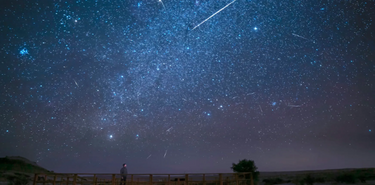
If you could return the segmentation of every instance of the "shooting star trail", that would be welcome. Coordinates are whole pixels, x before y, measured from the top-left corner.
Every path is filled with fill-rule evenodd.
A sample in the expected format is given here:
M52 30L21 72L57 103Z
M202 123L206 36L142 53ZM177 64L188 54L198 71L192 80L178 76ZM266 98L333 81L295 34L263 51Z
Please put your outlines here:
M170 132L173 127L170 127L170 128L166 130L166 132Z
M166 150L164 155L164 159L166 157L167 153L168 150Z
M301 105L296 105L288 104L287 106L294 108L298 108L303 106Z
M297 34L293 33L292 34L292 35L306 40L310 40L306 38Z
M204 23L217 14L223 10L236 1L237 0L233 0L233 1L222 8L215 13L213 14L209 17L203 21L199 24L195 26L192 30L196 29L198 27Z
M262 113L263 113L263 111L260 105L259 106L259 107Z
M164 9L165 11L165 7L164 4L162 0L157 0L161 3L162 3Z
M73 79L77 87L79 87L78 83L74 80L76 79Z
M149 159L151 157L151 153L150 155L145 159Z

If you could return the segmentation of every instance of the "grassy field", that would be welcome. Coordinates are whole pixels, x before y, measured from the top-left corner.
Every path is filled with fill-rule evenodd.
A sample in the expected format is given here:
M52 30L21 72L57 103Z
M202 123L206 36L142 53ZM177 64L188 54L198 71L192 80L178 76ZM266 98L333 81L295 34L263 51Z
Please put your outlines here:
M329 184L375 184L375 168L364 168L362 169L339 169L329 170L307 171L302 171L280 172L260 172L260 184L266 185L283 184L307 185Z

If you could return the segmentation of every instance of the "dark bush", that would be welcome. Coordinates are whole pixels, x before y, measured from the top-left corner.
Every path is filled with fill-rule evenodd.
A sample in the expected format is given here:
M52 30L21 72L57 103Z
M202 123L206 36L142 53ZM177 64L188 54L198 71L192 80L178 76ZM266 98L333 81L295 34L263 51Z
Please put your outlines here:
M293 180L292 183L294 183L296 185L304 185L305 183L303 179L301 179L297 178Z
M356 183L357 180L355 175L353 174L344 174L337 176L335 180L338 183L345 183L352 184Z
M362 175L359 175L358 178L359 179L361 183L366 183L366 176Z
M279 178L273 178L269 179L265 179L262 181L266 184L264 185L272 185L285 183L285 181L283 179Z
M313 185L315 181L315 178L314 178L309 175L308 175L302 180L308 185Z
M321 178L316 178L315 181L317 183L325 183L326 181L324 178L320 177Z
M7 178L9 182L9 185L27 185L30 180L28 177L28 175L18 174L14 176L8 176Z

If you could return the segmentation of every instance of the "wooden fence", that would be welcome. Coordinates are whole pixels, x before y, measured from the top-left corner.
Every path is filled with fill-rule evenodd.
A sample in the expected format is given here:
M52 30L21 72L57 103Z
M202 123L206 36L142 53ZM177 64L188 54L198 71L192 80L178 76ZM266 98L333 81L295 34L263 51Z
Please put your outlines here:
M230 173L208 174L194 173L196 174L133 174L127 175L126 183L122 182L123 185L254 185L252 173ZM51 174L35 174L33 182L33 185L102 185L121 185L121 174L92 174L82 173L76 174L56 173Z

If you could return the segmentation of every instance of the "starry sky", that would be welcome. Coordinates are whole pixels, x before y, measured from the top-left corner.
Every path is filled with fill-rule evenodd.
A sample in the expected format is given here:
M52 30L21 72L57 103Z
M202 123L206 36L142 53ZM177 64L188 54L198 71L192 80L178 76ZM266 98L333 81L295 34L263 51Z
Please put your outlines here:
M0 25L0 84L0 156L23 156L50 170L57 172L88 172L117 173L125 161L128 165L128 173L146 173L231 172L231 164L245 158L254 160L260 171L314 170L319 169L375 167L375 21L375 1L333 0L86 0L14 0L2 2Z

